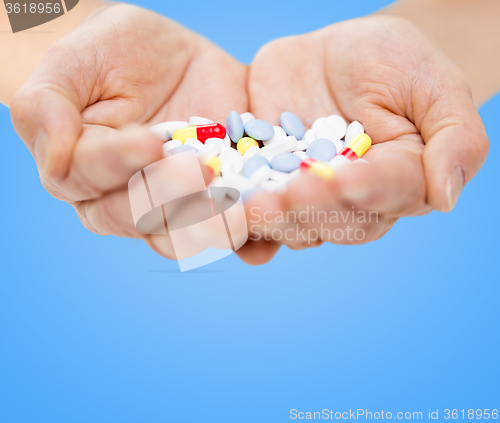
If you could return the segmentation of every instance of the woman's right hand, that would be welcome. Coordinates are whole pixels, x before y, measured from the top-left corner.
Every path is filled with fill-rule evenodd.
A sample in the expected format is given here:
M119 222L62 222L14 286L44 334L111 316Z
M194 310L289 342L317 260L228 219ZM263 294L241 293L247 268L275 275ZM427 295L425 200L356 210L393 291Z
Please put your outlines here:
M197 115L224 122L230 110L247 110L246 67L205 39L171 20L146 10L129 5L117 4L98 9L73 31L51 47L38 67L11 103L11 114L14 127L33 155L43 185L52 196L72 204L85 227L98 234L142 238L157 252L168 258L175 258L169 236L140 234L134 226L129 201L127 184L131 176L144 167L162 158L162 140L145 129L153 124L169 120L185 120L186 116Z

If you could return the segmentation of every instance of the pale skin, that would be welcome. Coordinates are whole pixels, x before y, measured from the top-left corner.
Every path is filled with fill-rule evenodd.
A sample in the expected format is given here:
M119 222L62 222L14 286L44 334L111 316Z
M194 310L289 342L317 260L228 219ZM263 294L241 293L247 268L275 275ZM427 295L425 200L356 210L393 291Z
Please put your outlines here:
M379 221L360 225L368 237L361 242L374 241L388 231L399 217L421 215L433 209L446 212L454 207L465 184L471 180L483 164L488 151L488 140L474 103L479 104L498 90L498 72L481 72L454 53L452 41L434 34L419 21L419 15L411 11L417 3L407 0L396 4L379 15L340 23L309 34L275 41L262 48L248 69L207 41L170 20L132 6L118 5L99 9L71 33L52 46L22 89L12 100L13 93L25 82L23 75L2 74L0 78L0 99L10 106L15 128L34 156L44 185L51 194L73 205L84 225L96 233L143 238L157 252L169 258L175 257L168 236L144 236L135 230L128 205L127 181L136 171L161 158L161 141L144 129L151 124L167 120L182 120L191 115L205 116L224 123L229 110L247 111L277 125L281 110L290 110L301 116L309 126L316 117L338 112L349 120L360 120L373 140L375 146L366 154L371 166L352 165L330 182L305 174L283 194L259 194L250 199L247 209L258 207L258 213L298 211L313 205L319 210L377 210ZM238 253L246 263L259 264L269 261L283 243L294 249L311 246L300 241L271 240L247 243ZM447 9L444 1L422 2L422 16ZM484 59L487 66L497 69L499 59L474 52L476 63ZM498 13L498 5L486 0L485 5ZM83 8L77 22L92 11ZM267 224L287 230L287 223ZM491 19L492 12L474 18ZM51 45L44 46L38 44L37 49L43 52ZM25 67L38 65L35 57ZM319 236L312 245L318 245L324 240ZM408 22L414 16L417 25Z
M64 200L73 206L83 224L97 234L142 238L154 250L168 258L175 258L169 236L145 235L135 230L129 203L127 184L132 175L144 167L162 158L162 141L145 129L153 124L169 120L183 120L186 116L197 115L223 121L232 108L246 111L245 67L205 39L170 20L143 9L120 4L99 8L72 32L52 46L27 82L10 103L12 117L15 128L34 156L43 186L55 197Z

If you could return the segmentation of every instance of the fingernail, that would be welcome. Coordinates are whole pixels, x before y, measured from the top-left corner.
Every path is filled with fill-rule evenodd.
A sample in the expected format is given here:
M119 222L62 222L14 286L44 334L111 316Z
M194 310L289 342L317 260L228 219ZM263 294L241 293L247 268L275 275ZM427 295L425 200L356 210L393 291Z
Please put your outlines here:
M461 193L462 192L465 180L465 175L462 166L457 166L450 175L447 180L446 193L448 204L449 210L452 210L455 206Z

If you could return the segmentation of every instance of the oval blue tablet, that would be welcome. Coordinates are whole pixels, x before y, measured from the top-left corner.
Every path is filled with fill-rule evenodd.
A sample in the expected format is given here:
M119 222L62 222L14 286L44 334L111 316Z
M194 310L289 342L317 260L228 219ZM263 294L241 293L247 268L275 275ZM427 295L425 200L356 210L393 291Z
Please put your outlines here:
M335 144L331 141L327 139L317 139L309 145L306 151L306 155L311 158L316 160L323 161L330 161L337 154L337 150Z
M269 123L259 119L254 119L247 122L244 126L245 133L250 137L254 139L263 141L268 140L274 136L274 129Z
M286 111L281 114L280 121L281 126L286 133L290 136L295 136L298 140L302 140L305 134L305 128L300 118L291 112Z
M232 141L236 143L243 137L244 129L243 121L239 113L235 111L231 111L228 116L226 122L226 129L228 134Z
M283 153L277 155L272 159L271 163L271 167L275 170L288 173L293 171L299 168L302 161L299 156L291 153Z
M262 166L270 166L270 164L268 160L264 157L259 155L255 155L246 161L243 167L242 173L246 178L250 178L253 173Z

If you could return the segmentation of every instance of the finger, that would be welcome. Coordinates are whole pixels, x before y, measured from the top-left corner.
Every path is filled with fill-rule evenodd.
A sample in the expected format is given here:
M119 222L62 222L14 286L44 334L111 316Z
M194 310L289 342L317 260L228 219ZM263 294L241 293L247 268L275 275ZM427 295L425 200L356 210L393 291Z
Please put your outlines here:
M439 82L439 91L432 92L428 107L422 110L423 104L415 107L416 124L426 144L423 154L423 160L428 190L427 198L430 205L439 211L447 212L453 209L465 184L469 182L484 164L489 148L489 142L482 121L474 104L469 86L461 76L452 77L448 74L442 76ZM421 90L423 87L415 87Z
M425 177L422 164L421 155L424 147L419 136L410 135L403 139L394 140L373 146L365 156L371 163L356 162L340 170L337 174L334 182L340 193L340 197L357 208L369 211L376 211L382 215L396 217L421 215L430 212L431 208L426 202L426 196Z
M261 239L257 241L249 240L246 244L236 251L236 253L241 260L250 265L261 265L266 263L270 261L276 254L280 248L281 244L273 241L268 241Z
M78 216L86 228L95 233L102 235L112 235L136 238L145 236L137 231L134 224L129 198L128 189L125 188L118 191L112 192L98 199L78 202L74 206Z
M164 86L158 88L151 82L141 87L151 95L150 102L138 97L140 92L137 81L150 81L149 75L165 71L159 67L154 70L126 65L133 57L140 63L144 49L141 43L133 43L121 59L116 58L116 39L120 38L122 27L118 25L109 25L109 17L124 19L130 18L139 19L140 9L122 6L103 9L51 48L23 87L11 102L11 113L14 127L35 157L40 171L48 181L62 179L69 170L73 150L82 131L84 122L119 127L128 122L137 121L140 114L149 108L145 114L150 116L164 100L163 94ZM157 18L152 25L157 31L164 19ZM164 85L177 84L176 78L166 78L169 82ZM90 109L100 111L97 117ZM133 74L134 69L141 74Z
M96 85L101 67L97 62L95 50L92 46L92 37L78 39L78 49L74 49L76 33L72 33L62 41L51 47L22 89L15 96L10 106L12 119L15 129L33 154L40 172L46 180L57 180L63 178L68 172L74 147L83 129L81 113L87 105L99 101L99 89Z
M230 111L235 110L241 113L248 111L248 104L247 93L244 86L247 72L246 67L222 50L214 46L205 39L200 39L196 45L194 56L184 76L183 83L178 86L167 106L166 120L185 119L185 113L195 116L202 116L224 124Z
M20 92L14 97L10 107L12 121L16 131L34 156L40 173L45 179L59 179L67 173L73 149L80 134L83 126L80 114L82 107L80 100L70 83L63 77L54 81L52 76L45 81L43 75L47 70L44 69L40 71L42 75L36 74ZM54 78L58 75L57 67L42 62L42 66L46 66L49 70L54 69Z
M397 219L384 216L376 210L368 211L354 205L350 202L346 202L336 181L325 181L313 175L307 174L294 182L285 193L287 208L286 217L290 229L281 235L286 245L293 249L301 249L319 246L324 242L344 245L363 244L377 239L387 232Z
M170 235L168 233L165 235L152 235L144 236L143 238L146 244L154 251L158 254L168 259L173 260L177 259L176 255Z
M91 231L103 235L111 235L131 237L144 237L135 227L131 209L128 186L117 190L107 193L100 198L76 202L74 206L83 224ZM213 171L206 166L201 166L202 174L207 185L209 184L213 177ZM124 180L126 185L130 177L124 173ZM139 169L143 166L139 163L135 163ZM185 210L183 209L178 211L182 214ZM177 184L178 180L171 183ZM132 174L137 171L131 170Z
M96 126L86 126L81 137L76 146L69 173L58 185L64 192L67 197L74 201L84 200L97 197L108 191L124 186L135 173L144 167L162 158L162 141L155 135L143 128L135 127L120 131L111 128Z
M278 126L280 114L285 110L289 110L300 116L306 127L310 127L317 117L330 115L339 111L332 97L324 94L330 92L324 69L321 65L324 55L320 34L316 32L303 36L296 36L279 39L267 44L259 50L249 68L248 89L250 100L250 110L256 116Z

